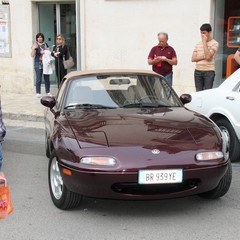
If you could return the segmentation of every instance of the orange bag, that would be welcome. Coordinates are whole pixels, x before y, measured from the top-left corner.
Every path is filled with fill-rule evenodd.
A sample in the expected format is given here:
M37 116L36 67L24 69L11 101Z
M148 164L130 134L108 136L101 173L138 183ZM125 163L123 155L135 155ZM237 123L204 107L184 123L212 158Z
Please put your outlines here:
M11 202L9 189L5 175L1 172L0 175L0 219L6 218L8 215L9 214L13 211L13 207Z

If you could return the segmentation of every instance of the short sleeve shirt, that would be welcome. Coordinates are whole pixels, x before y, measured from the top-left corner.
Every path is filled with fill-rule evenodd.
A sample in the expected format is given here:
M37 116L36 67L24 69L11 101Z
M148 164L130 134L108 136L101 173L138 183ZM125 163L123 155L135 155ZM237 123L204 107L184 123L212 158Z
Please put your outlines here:
M148 56L148 59L154 60L154 56L164 56L168 58L169 59L177 58L175 50L170 46L168 44L166 47L162 48L158 45L152 48ZM157 66L159 65L157 64L152 65L152 70L157 73L163 75L163 76L168 74L171 73L172 73L172 65L164 61L162 63L161 61L161 66Z
M209 50L214 52L213 58L209 61L203 60L196 62L196 66L195 68L196 70L205 71L215 71L215 55L218 49L219 45L217 41L213 39L211 41L207 42L207 45ZM194 51L197 55L198 56L202 56L204 55L204 51L203 44L204 43L200 42L198 43L197 43L194 49Z

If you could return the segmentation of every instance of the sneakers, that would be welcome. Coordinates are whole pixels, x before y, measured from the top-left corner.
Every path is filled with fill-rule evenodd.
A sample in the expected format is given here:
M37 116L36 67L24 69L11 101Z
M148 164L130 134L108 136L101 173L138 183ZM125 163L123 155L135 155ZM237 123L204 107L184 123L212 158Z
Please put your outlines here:
M41 96L41 94L37 93L37 98L40 98ZM47 95L52 97L52 95L49 91L49 93L47 93Z

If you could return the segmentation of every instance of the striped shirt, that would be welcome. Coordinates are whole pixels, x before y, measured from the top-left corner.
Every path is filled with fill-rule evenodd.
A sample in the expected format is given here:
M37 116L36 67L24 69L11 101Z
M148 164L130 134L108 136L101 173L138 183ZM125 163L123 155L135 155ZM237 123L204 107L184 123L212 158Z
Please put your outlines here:
M209 41L208 40L207 44L209 51L213 51L214 52L213 59L212 57L211 61L203 60L196 62L196 66L195 68L196 70L205 71L215 71L215 53L217 52L219 45L217 41L213 39ZM194 49L194 51L197 55L197 58L199 55L199 57L204 55L204 51L203 44L204 43L201 42L197 43Z

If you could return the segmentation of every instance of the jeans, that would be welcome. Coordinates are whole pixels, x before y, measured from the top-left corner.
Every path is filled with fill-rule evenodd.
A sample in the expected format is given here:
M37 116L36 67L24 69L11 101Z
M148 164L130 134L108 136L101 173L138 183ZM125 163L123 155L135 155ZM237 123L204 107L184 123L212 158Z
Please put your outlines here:
M211 89L213 86L213 84L215 76L215 71L205 71L195 70L194 75L196 91L199 91L207 89Z
M169 85L172 87L172 83L173 73L170 73L163 76L166 78L166 79Z
M50 75L48 75L44 74L43 77L44 75L45 88L45 92L48 93L50 92Z
M35 67L36 79L36 93L39 94L41 93L41 85L42 79L43 69L39 69L39 67Z
M0 170L1 172L2 162L2 158L3 160L2 153L2 143L0 143Z
M45 74L43 75L43 69L39 69L38 67L35 67L36 79L36 93L39 94L41 93L41 87L42 79L42 75L44 76L45 85L45 89L46 93L49 93L50 91L50 75L45 75Z

